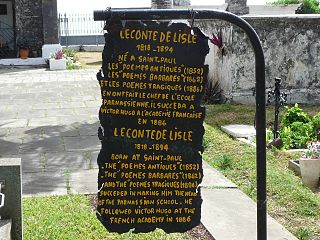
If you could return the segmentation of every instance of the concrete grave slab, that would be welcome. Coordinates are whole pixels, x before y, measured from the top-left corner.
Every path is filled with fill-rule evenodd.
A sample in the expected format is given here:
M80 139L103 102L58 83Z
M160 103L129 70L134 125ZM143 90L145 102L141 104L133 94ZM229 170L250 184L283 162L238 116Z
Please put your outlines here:
M212 234L215 239L230 240L256 240L256 203L238 189L203 189L202 187L201 192L203 200L202 209L202 216L201 221L208 231ZM298 240L294 236L272 218L268 216L268 239L277 240Z
M252 141L246 138L238 138L239 141L245 143L254 147L256 147L256 146L255 142Z
M237 188L237 186L225 177L219 172L210 166L207 162L203 161L203 173L204 175L203 180L200 186L203 188L209 187L209 188L213 187L214 188Z
M256 135L256 131L253 126L249 125L235 124L231 125L229 125L221 126L222 131L223 131L235 138L248 138L248 137Z

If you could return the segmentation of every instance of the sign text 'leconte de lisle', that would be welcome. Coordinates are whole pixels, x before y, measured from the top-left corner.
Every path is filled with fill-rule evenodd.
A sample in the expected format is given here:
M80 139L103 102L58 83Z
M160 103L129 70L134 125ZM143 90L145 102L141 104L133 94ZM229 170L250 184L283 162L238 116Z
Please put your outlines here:
M102 131L99 133L102 145L98 158L99 171L98 180L98 201L97 214L98 218L108 230L123 233L135 228L135 232L147 232L160 227L167 232L183 232L194 227L200 223L201 199L199 186L203 176L201 151L204 131L203 124L205 109L200 105L207 79L208 66L204 64L208 49L207 38L196 28L192 29L185 24L179 23L172 24L151 22L128 22L124 25L115 22L107 26L105 37L106 43L103 53L102 71L97 76L101 89L102 103L99 114Z

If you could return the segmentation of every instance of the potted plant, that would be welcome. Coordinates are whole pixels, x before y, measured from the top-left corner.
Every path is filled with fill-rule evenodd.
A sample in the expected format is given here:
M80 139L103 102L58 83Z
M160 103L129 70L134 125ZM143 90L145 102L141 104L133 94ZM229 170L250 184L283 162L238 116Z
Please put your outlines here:
M27 59L29 56L30 49L29 44L25 41L24 40L20 40L17 45L19 49L19 57L22 59Z
M305 153L304 157L300 158L299 162L302 180L303 184L308 187L312 189L318 188L317 187L319 182L320 170L320 141L316 142L313 142L308 145L308 149Z
M55 52L49 60L49 64L50 70L65 70L66 68L66 59L64 57L63 51L61 50L59 50Z

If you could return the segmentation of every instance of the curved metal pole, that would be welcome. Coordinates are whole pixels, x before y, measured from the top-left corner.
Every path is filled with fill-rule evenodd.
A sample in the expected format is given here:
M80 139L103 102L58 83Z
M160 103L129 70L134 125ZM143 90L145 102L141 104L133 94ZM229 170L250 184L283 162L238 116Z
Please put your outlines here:
M266 101L265 92L265 61L263 52L259 37L250 24L238 16L228 12L208 9L194 10L166 9L167 10L159 9L109 9L104 11L94 11L94 21L101 21L124 20L161 20L184 19L218 19L227 21L241 28L248 36L252 45L255 55L255 67L256 89L256 156L257 194L257 240L267 240L267 218L266 181L266 114L265 105Z

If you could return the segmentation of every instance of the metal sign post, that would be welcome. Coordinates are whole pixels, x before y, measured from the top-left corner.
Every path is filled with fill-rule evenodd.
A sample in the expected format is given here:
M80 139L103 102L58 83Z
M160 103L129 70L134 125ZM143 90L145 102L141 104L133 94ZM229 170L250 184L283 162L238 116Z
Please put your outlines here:
M265 60L261 44L257 34L250 24L241 18L231 13L222 11L212 10L202 10L158 9L110 9L103 11L94 11L94 21L101 21L132 20L161 20L184 19L220 19L231 23L241 28L247 35L252 45L254 51L255 57L256 99L256 155L257 195L257 240L267 240L267 215L266 211L267 207L266 192L266 120L265 105L266 101L265 92Z

